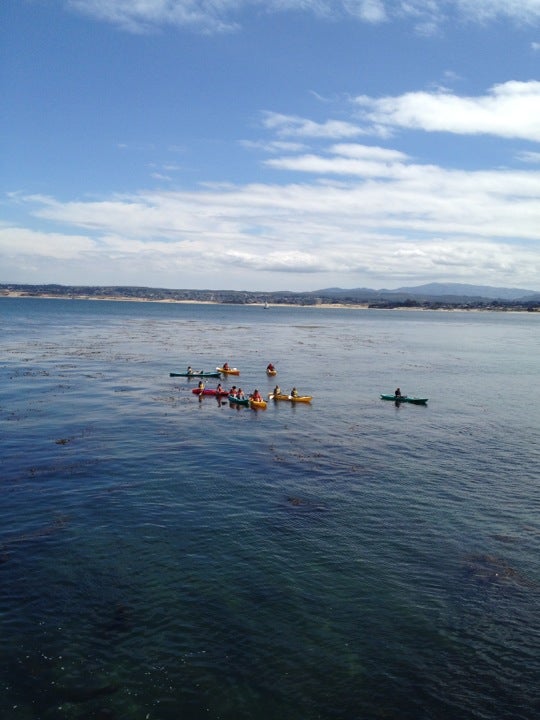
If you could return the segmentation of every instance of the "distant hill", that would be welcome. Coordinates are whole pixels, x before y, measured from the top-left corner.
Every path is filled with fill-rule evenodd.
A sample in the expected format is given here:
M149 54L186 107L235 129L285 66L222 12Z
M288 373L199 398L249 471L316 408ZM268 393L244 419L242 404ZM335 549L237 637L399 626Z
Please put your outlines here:
M457 283L430 283L424 285L408 287L401 287L393 290L385 289L376 290L367 288L346 289L333 287L312 292L311 294L320 296L341 298L348 297L362 297L366 299L375 298L404 297L424 299L429 298L435 299L466 298L482 298L488 300L525 300L538 298L540 292L517 288L507 288Z
M540 293L534 291L516 288L506 288L489 286L455 283L431 283L413 287L402 287L392 291L385 291L383 292L410 293L414 295L445 296L452 296L482 297L491 299L514 300L523 299Z

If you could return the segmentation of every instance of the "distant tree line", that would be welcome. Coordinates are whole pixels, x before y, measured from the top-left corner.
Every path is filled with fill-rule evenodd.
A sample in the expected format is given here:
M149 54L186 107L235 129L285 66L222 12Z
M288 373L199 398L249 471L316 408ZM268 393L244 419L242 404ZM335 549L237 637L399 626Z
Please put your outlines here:
M13 292L29 297L52 297L78 299L99 299L114 298L126 300L212 302L224 304L261 304L268 303L273 305L290 304L302 306L333 305L350 305L365 304L372 309L397 309L401 308L434 309L477 309L507 311L523 311L536 312L540 311L540 296L521 300L497 300L486 298L452 296L434 297L367 290L358 290L346 291L340 289L310 292L275 291L271 292L262 292L227 290L210 290L153 288L137 286L68 286L56 284L0 284L0 295L6 296Z

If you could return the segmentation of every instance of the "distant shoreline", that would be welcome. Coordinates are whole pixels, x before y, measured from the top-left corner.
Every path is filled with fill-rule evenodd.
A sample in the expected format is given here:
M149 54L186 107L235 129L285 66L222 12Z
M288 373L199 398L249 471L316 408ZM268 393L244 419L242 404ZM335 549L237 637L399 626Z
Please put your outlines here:
M222 305L240 305L237 303L230 303L207 300L189 299L156 298L136 297L128 297L116 295L107 295L101 296L78 294L55 295L44 293L30 293L18 291L0 291L0 298L5 297L29 299L77 300L132 302L170 304ZM297 303L276 303L267 305L268 309L275 307L299 307L322 308L365 309L369 309L368 303L349 304L329 303L306 304L302 305ZM242 306L248 306L265 307L265 302L252 302L242 304Z
M224 304L213 301L174 299L157 299L141 297L110 296L76 295L71 294L61 295L55 295L43 293L29 293L13 291L0 292L0 297L9 297L29 299L77 300L105 301L128 302L145 302L173 304Z
M0 298L35 299L68 300L77 300L150 303L165 304L214 305L269 308L289 308L340 309L351 310L379 310L383 309L413 312L424 312L428 311L437 312L500 312L520 314L528 310L524 309L505 306L497 307L490 307L477 306L465 307L448 305L448 307L432 307L428 305L384 307L373 306L368 303L325 303L321 302L309 304L295 303L269 303L261 302L231 303L209 300L193 299L153 298L132 296L128 297L120 295L104 295L100 296L83 294L66 294L30 293L24 291L0 290Z

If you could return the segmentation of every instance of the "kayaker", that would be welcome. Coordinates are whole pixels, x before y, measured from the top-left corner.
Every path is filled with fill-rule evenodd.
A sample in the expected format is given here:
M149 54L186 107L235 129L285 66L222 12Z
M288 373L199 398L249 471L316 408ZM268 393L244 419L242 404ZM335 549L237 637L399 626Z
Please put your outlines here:
M296 388L297 387L293 387L293 389L291 391L290 395L295 398L299 396L298 392Z
M273 391L273 395L276 396L281 394L281 389L279 385L276 385Z
M191 367L191 366L188 366L187 370L187 374L190 375L194 374L193 373L193 371Z
M395 397L400 397L402 396L400 388L398 387L395 391Z
M225 362L222 367L224 368L222 369L226 371L230 369L229 364L226 362Z
M218 394L223 392L223 389L221 383L218 383L218 385L216 389L216 393L218 393Z
M230 390L229 392L229 396L230 395L236 396L237 390L237 389L236 385L233 385Z
M244 399L245 396L243 390L240 388L238 388L236 395L237 398L240 399Z
M198 386L199 391L201 392L205 389L205 385L203 381L199 381Z
M251 399L257 402L259 402L263 400L263 399L258 389L255 389L252 395L251 394Z
M273 372L275 369L274 365L270 362L267 366L267 370L271 372Z

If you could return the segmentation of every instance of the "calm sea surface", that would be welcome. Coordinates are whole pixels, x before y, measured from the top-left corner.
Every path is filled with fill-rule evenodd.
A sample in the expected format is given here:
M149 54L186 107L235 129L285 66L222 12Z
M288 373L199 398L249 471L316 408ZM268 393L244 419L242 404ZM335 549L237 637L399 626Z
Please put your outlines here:
M0 300L0 717L4 720L200 720L531 720L538 716L540 673L540 314L452 313L103 302L4 298ZM262 412L191 394L197 381L168 376L190 365L210 370L226 361L242 370L233 383L268 394L276 383L264 373L269 360L275 363L281 388L314 395L311 405L271 404ZM379 395L399 385L404 393L429 397L427 407L381 401Z

